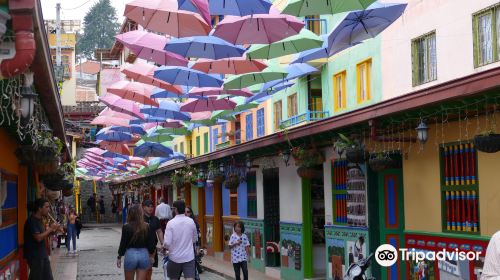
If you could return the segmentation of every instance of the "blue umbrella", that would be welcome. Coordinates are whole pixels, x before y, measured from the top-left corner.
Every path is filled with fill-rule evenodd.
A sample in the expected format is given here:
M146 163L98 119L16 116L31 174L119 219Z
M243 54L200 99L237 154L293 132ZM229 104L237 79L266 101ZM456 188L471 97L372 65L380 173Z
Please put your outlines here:
M116 131L107 130L105 131L102 130L96 134L96 140L106 141L117 142L124 142L129 141L132 139L132 135L128 133Z
M285 68L288 73L285 79L279 79L271 81L266 83L262 86L261 91L266 91L271 88L285 82L307 75L311 74L318 71L317 69L310 65L305 63L298 63L294 64L291 64Z
M171 84L179 85L183 85L191 87L221 87L223 83L223 80L197 70L191 69L186 67L168 66L163 66L158 68L154 73L154 77L158 79L162 80Z
M112 126L108 129L112 131L123 132L133 134L138 134L142 135L146 133L145 131L140 125L136 124L133 124L129 126L131 127L113 126Z
M188 98L187 93L187 89L184 89L185 87L183 86L183 92L186 92L186 94L179 94L172 92L159 88L155 88L152 93L151 96L151 98Z
M141 106L141 112L146 114L154 118L160 118L162 122L168 119L180 120L187 121L191 120L189 114L180 111L180 104L169 100L164 100L159 103L159 107L145 106Z
M192 36L194 37L176 38L172 39L165 45L164 50L178 54L184 57L204 58L216 60L233 57L240 57L245 53L246 49L241 46L237 46L222 39L214 36Z
M375 37L389 26L403 14L407 4L383 4L375 1L368 9L350 12L344 18L324 39L324 45L320 48L314 49L301 52L292 63L296 63L305 62L316 59L330 57L341 51L356 45L367 39Z
M266 100L272 96L274 94L282 90L290 87L294 85L294 83L292 82L286 82L276 85L275 85L265 90L262 90L258 93L253 96L246 99L244 103L249 103L253 101L262 102Z
M125 155L120 154L109 151L104 152L101 156L103 157L115 159L113 158L119 158L128 159L129 157Z
M135 156L146 157L167 157L173 154L173 150L170 148L160 143L150 142L145 142L135 148L134 150L134 154Z
M185 155L179 152L174 152L169 158L172 160L184 160L186 158Z
M268 14L272 4L267 0L210 0L209 5L210 15L228 15L243 16L255 14Z

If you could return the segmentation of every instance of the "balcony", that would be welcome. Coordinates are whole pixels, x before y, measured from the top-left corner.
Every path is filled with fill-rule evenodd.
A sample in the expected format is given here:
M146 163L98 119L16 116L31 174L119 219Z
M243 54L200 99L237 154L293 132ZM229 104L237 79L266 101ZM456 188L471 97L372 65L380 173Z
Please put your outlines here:
M321 120L329 117L329 111L309 111L309 110L304 113L299 115L294 116L288 119L281 121L281 127L286 128L298 125L302 123L307 123L309 122Z
M63 106L63 110L65 114L89 114L96 115L100 112L105 108L100 102L92 101L94 102L77 102L77 106Z
M217 149L215 150L218 150L226 148L230 146L231 144L231 143L228 139L228 141L222 143L216 144L215 148Z

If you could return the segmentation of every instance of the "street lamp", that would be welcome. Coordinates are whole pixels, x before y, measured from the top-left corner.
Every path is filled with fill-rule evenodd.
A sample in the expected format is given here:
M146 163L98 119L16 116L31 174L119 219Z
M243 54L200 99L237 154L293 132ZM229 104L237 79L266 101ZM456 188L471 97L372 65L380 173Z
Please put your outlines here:
M219 165L219 169L220 173L224 174L224 164L221 162Z
M416 127L417 135L417 139L418 139L420 143L425 144L428 139L428 127L422 119L421 121L417 128Z
M28 73L24 73L24 84L21 88L21 116L23 120L28 120L32 117L34 110L34 100L37 96L37 94L33 91L32 87L33 81L33 72L26 72Z
M291 154L289 149L286 149L286 150L282 152L282 157L284 162L286 166L290 166L289 165L290 156Z
M246 163L245 161L247 169L251 169L252 167L252 162L250 157L248 153L246 156Z

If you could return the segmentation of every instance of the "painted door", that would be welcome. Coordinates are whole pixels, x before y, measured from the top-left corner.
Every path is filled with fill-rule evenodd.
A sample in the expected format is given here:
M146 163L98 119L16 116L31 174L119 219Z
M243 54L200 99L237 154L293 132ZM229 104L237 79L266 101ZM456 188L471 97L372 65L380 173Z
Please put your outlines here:
M390 244L398 249L404 245L404 203L403 189L402 168L385 170L378 173L378 207L380 234L380 244ZM405 279L405 265L401 262L397 261L396 264L390 267L381 269L381 273L382 279L394 280L399 279Z
M276 242L278 245L280 241L280 227L279 194L279 170L276 168L272 169L263 170L264 203L264 233L266 242ZM280 256L279 251L272 253L266 251L266 266L276 267L280 267Z

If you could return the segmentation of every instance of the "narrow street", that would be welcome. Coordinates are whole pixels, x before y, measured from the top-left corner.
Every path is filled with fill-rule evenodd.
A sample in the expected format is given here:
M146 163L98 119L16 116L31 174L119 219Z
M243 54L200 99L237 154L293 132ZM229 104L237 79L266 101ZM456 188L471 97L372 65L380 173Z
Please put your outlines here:
M114 280L123 279L123 269L116 268L116 257L120 240L121 228L118 224L111 226L107 225L102 227L88 228L84 228L81 233L80 237L77 241L77 247L79 248L78 265L78 272L77 279L87 280L94 279L105 279ZM205 272L201 275L201 279L214 280L225 279L210 272ZM163 270L159 268L155 268L153 272L153 279L158 280L163 279Z

